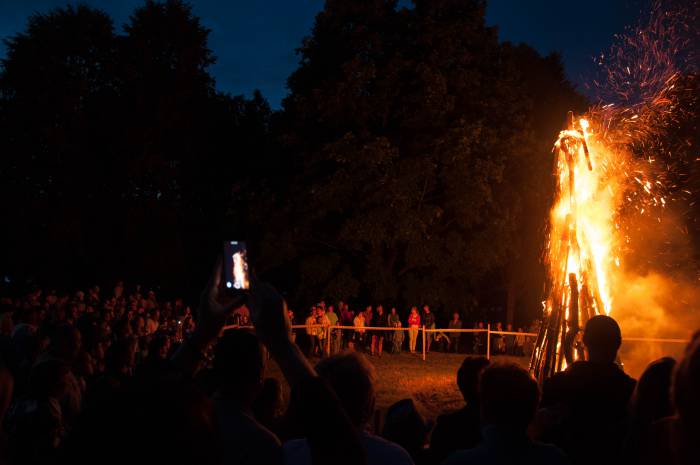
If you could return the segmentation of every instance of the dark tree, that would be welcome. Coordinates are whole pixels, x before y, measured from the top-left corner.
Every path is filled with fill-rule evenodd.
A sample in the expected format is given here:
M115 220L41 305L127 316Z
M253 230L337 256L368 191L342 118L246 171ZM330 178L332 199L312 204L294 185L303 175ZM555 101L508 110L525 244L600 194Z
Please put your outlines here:
M516 313L522 323L540 316L545 270L542 264L542 251L555 182L553 174L554 160L552 146L563 124L566 112L571 110L581 114L587 110L589 104L566 79L561 59L556 53L543 58L531 47L521 44L516 46L505 44L514 73L518 78L526 108L524 115L529 133L529 144L516 156L510 157L506 171L506 192L515 208L517 231L511 238L511 253L502 270L502 284L505 288L507 320L512 321Z
M88 230L101 226L96 220L102 209L100 199L118 194L112 169L117 163L118 154L112 147L114 125L109 110L117 99L116 44L111 20L104 13L83 6L69 7L43 15L37 13L30 18L25 32L5 40L8 55L2 62L0 78L0 96L2 160L0 202L3 220L3 264L15 273L31 275L40 272L40 267L49 265L56 278L70 281L75 270L83 266L90 260L86 247ZM103 242L109 242L110 231L104 231Z
M214 97L213 80L206 69L215 60L207 44L208 31L192 13L189 5L177 0L164 2L149 1L135 11L124 28L126 35L120 38L120 48L122 83L124 164L127 169L128 183L125 187L124 219L126 223L122 248L128 251L124 257L124 267L139 262L143 279L153 276L168 282L176 281L184 270L191 266L188 244L199 239L196 229L211 230L210 223L203 222L199 211L193 204L197 202L199 186L189 182L190 168L195 163L212 164L211 153L206 143L210 121L209 103Z
M104 13L85 7L68 7L31 18L26 31L7 40L8 53L0 73L1 212L6 222L2 266L16 276L64 284L122 277L182 289L198 281L223 237L249 239L260 272L290 292L290 299L301 304L323 297L403 304L425 302L451 310L480 305L536 310L542 269L538 261L550 195L551 145L566 109L581 109L582 100L565 79L557 56L542 57L528 47L499 43L496 29L484 26L484 2L476 0L417 0L411 8L397 8L396 2L384 0L328 1L300 50L300 67L289 78L290 95L277 115L257 91L251 99L219 94L208 69L215 59L207 44L208 32L185 2L171 0L163 2L148 1L134 12L120 36Z
M559 128L538 114L546 104L533 101L532 92L557 108L580 100L565 80L557 57L544 59L528 48L500 45L495 29L484 26L484 2L468 0L417 1L412 9L397 9L394 1L367 0L354 2L329 1L317 18L313 33L302 45L300 68L288 79L291 93L284 103L285 141L295 179L284 197L285 212L278 220L280 225L267 239L266 263L298 270L300 299L358 297L376 302L429 303L461 310L478 298L496 291L502 304L510 274L532 271L512 265L521 254L523 228L533 237L545 222L547 194L538 175L552 169L549 147ZM537 263L521 258L528 266L537 268ZM540 250L538 240L533 247L535 258ZM542 143L537 137L550 130ZM537 184L535 192L522 191ZM530 69L539 75L527 76Z
M207 44L208 31L185 3L173 0L165 2L147 2L133 13L121 36L114 33L111 20L102 12L85 7L70 7L31 17L26 31L7 40L8 53L0 75L2 134L1 208L4 220L3 239L14 246L3 248L2 271L16 278L35 278L54 285L74 286L82 282L123 278L177 289L198 288L224 233L225 222L240 225L245 206L235 202L251 173L255 173L269 151L271 110L259 92L251 99L217 94L208 68L215 60Z

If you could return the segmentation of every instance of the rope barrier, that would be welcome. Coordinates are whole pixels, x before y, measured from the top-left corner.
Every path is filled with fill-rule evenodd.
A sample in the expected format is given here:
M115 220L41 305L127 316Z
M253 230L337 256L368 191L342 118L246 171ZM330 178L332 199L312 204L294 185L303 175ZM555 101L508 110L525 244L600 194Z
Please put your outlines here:
M624 342L628 341L637 342L645 342L668 343L679 343L686 344L691 341L688 339L678 339L656 338L652 338L630 337L623 337L622 340Z
M424 331L431 333L485 333L489 332L493 334L536 337L537 333L489 330L485 329L475 329L437 328L431 329L425 328ZM332 329L351 330L407 331L411 328L406 326L398 327L383 327L365 326L361 327L336 325L332 326L316 324L318 325L291 325L291 329L324 328L328 327ZM622 341L643 342L672 343L681 343L686 344L690 342L690 339L667 338L624 337L623 336ZM222 330L235 329L255 329L252 325L245 326L233 325L225 325ZM417 329L423 331L422 326Z
M486 344L486 357L490 359L491 345L491 335L507 335L529 337L537 337L537 333L528 333L522 332L490 330L490 323L486 328L482 329L478 328L466 328L462 329L454 328L425 328L425 326L421 326L414 329L422 332L423 351L421 359L426 360L426 333L487 333ZM377 331L408 331L413 328L406 326L398 327L354 326L337 325L333 326L319 324L311 325L304 325L291 325L291 329L323 329L325 334L323 339L326 339L326 351L330 354L331 338L331 331L340 330L348 330L356 332ZM621 342L673 343L676 344L687 344L690 339L664 338L624 337ZM225 325L223 330L238 328L239 329L248 329L255 330L254 326Z

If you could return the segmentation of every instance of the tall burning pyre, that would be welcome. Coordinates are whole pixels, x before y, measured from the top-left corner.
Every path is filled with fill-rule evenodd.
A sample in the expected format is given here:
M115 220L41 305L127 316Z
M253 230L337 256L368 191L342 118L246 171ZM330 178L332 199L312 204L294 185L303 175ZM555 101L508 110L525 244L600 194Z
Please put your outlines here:
M621 267L621 258L629 258L632 252L652 253L631 236L635 224L644 224L644 218L655 219L660 225L667 202L682 202L693 193L683 187L690 164L700 160L689 148L692 144L668 136L678 123L693 118L698 107L693 82L699 76L693 43L697 43L697 2L679 2L655 0L650 7L648 19L620 35L607 54L601 54L599 61L601 75L592 81L599 94L600 101L588 110L585 117L577 118L569 111L565 125L554 145L554 166L555 194L547 225L544 259L547 270L542 322L530 363L530 370L540 382L583 358L582 331L588 319L598 314L610 314L615 305L614 318L626 314L650 312L644 308L630 308L631 299L624 299L626 287L634 273L632 266Z
M589 148L589 122L585 119L576 119L571 111L567 116L567 128L562 131L554 146L555 157L554 174L556 180L555 201L551 212L545 256L548 268L547 298L544 302L544 319L535 346L531 362L531 371L541 381L583 357L580 334L588 319L595 315L610 313L610 299L607 287L607 271L610 266L612 239L614 235L613 212L609 210L606 216L605 209L612 206L614 193L611 187L606 185L604 172L593 163L604 163L603 159L594 160L596 153Z

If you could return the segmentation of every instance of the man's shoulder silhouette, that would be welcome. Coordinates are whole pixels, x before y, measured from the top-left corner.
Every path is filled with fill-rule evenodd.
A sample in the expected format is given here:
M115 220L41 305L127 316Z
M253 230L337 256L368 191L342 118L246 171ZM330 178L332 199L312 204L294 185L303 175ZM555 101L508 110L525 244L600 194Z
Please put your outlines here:
M616 363L598 363L583 361L573 363L567 370L556 374L544 383L542 403L545 406L558 402L567 403L574 402L578 399L602 396L610 400L616 400L626 404L634 389L636 381L625 373Z
M604 463L613 463L624 431L628 403L636 384L635 380L627 375L615 363L577 362L563 372L557 374L544 383L543 388L542 407L549 409L560 417L558 431L550 431L552 441L559 445L567 452L574 463L589 463L595 456ZM594 430L599 431L599 441L591 441L588 434Z

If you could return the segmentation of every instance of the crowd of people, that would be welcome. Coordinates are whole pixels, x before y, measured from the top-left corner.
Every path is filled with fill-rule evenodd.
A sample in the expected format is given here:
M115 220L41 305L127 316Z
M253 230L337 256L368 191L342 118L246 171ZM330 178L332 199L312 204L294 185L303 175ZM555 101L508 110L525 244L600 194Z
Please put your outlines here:
M381 356L385 343L393 348L396 342L369 328L403 327L395 309L371 308L353 315L346 306L317 306L305 321L311 326L331 327L353 322L347 341L335 336L333 328L313 342L312 350L338 344L313 367L297 345L284 299L268 284L255 281L248 295L229 294L221 287L219 265L204 290L195 314L182 301L160 302L152 292L126 292L121 283L106 297L98 287L69 296L36 291L19 298L3 298L0 322L0 463L21 464L85 463L310 464L626 464L697 465L700 447L700 332L693 337L680 361L666 358L653 362L636 382L615 363L622 336L616 321L604 315L589 319L582 336L588 357L539 384L523 367L512 363L493 363L480 355L467 355L456 374L456 381L465 403L461 409L439 416L433 426L425 419L412 399L400 400L387 410L381 422L376 421L377 380L374 368L366 354ZM411 328L435 323L428 306L421 312L412 307L407 320L409 350L416 350ZM269 358L275 360L291 390L285 397L279 380L265 376ZM508 338L493 344L508 352ZM448 328L458 329L458 313ZM234 319L234 328L223 330ZM510 346L515 350L517 333Z
M310 308L303 321L297 320L294 312L290 310L289 317L292 324L304 325L302 333L292 330L292 337L304 350L306 356L326 356L347 349L359 350L374 356L383 356L385 343L388 353L399 354L407 348L410 353L415 353L423 343L418 337L421 329L425 327L425 348L427 353L435 348L443 352L486 354L486 324L482 321L475 321L466 326L459 312L454 312L447 325L438 326L435 315L427 304L422 307L422 312L414 305L404 319L394 306L387 313L382 305L366 306L364 310L353 311L348 304L341 301L336 307L322 301ZM504 330L502 322L496 322L492 327L489 353L497 355L525 356L531 354L533 339L527 337L522 327L514 329L512 324L507 324ZM473 329L479 332L460 332L464 329ZM539 330L533 325L531 335Z

